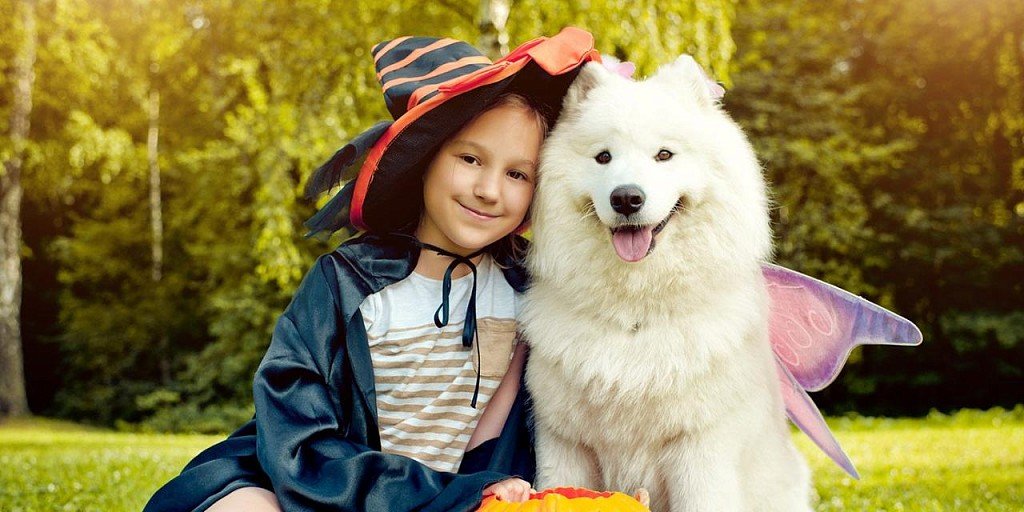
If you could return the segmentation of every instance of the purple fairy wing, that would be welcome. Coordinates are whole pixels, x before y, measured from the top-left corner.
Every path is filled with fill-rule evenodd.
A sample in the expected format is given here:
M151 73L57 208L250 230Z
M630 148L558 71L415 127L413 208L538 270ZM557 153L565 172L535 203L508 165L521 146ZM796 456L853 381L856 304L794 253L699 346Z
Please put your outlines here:
M922 333L912 322L873 303L822 281L776 265L765 264L762 268L771 302L770 339L775 354L805 390L820 391L835 379L853 348L859 345L919 345L922 340Z
M853 464L831 432L820 412L813 401L789 371L777 358L776 363L779 382L788 418L815 443L818 447L853 478L859 479L859 474Z
M834 381L853 348L859 345L919 345L922 340L921 332L912 322L862 298L819 280L779 266L766 264L762 268L770 298L770 315L769 326L770 340L776 359L779 382L788 418L846 472L855 478L859 478L857 471L832 434L816 406L805 390L818 391Z

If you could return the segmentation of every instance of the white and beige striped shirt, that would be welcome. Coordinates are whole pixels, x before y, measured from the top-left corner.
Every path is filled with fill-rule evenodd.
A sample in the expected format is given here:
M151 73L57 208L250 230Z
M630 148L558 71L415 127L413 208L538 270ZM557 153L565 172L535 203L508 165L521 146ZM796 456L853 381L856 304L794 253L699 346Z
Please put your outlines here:
M453 279L450 297L450 323L441 329L434 325L433 316L441 301L442 282L415 273L367 298L359 307L366 325L374 371L382 449L386 452L408 456L436 470L456 471L480 416L507 370L515 341L515 318L519 304L519 296L506 281L500 269L488 255L478 265L477 300L478 339L473 348L463 348L461 338L467 305L472 288L472 275ZM476 347L480 347L481 375L477 409L470 406L476 380Z

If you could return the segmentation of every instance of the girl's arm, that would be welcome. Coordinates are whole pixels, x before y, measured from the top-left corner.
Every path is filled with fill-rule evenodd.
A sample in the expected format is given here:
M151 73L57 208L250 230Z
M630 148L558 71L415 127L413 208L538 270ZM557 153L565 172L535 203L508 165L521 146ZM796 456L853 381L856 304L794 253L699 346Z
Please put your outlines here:
M516 345L514 354L508 369L495 393L491 398L482 414L466 448L466 452L486 441L498 437L501 433L519 390L523 370L528 348L524 342L520 341Z

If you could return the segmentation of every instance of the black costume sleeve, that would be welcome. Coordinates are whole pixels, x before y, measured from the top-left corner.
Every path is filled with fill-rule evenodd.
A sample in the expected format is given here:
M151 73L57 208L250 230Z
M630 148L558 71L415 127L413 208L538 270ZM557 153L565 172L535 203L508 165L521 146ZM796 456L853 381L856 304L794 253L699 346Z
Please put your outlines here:
M286 510L336 510L355 511L470 510L479 504L483 487L508 477L502 473L487 471L466 475L438 472L407 457L384 453L346 439L347 423L340 396L327 384L338 380L328 372L351 368L348 363L334 358L346 357L344 327L347 319L340 318L338 281L330 264L322 256L304 279L290 304L276 325L270 347L257 372L254 383L258 459L269 477L281 506Z

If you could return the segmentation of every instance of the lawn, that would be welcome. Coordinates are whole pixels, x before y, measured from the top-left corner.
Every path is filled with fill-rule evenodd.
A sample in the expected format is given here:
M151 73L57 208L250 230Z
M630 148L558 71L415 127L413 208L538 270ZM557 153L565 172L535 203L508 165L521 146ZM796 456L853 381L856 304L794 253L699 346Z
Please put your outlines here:
M863 476L859 482L848 478L800 434L793 434L812 466L820 499L817 511L851 510L864 511L1024 511L1024 405L1012 410L962 411L953 415L934 414L925 419L842 418L829 420L837 436ZM135 511L141 509L150 494L174 474L197 452L222 436L139 434L93 429L55 421L33 419L0 423L0 511L98 510L107 511Z
M856 464L861 476L860 482L848 477L814 447L802 433L795 439L811 464L820 501L815 510L900 511L1024 511L1024 407L1018 406L1014 411L961 411L951 416L934 414L924 419L889 419L867 418L830 420L831 424L841 444Z

